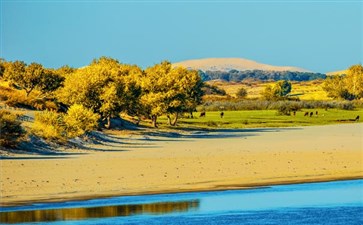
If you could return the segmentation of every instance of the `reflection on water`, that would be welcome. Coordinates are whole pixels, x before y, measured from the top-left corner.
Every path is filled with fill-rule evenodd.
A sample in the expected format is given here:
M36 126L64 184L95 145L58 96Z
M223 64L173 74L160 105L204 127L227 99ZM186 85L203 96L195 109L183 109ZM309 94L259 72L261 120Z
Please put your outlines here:
M232 225L237 224L288 224L301 225L305 224L316 225L329 225L333 224L340 225L352 224L363 225L363 219L363 179L359 180L272 186L268 188L244 190L166 194L139 196L125 196L110 198L58 203L47 203L29 206L9 207L0 208L0 223L26 223L35 222L47 224L53 221L58 224L80 224L84 225L105 224L109 225L120 224L198 224Z
M192 201L170 202L163 202L159 203L124 205L83 208L66 208L56 209L40 210L22 211L4 212L0 212L0 222L4 223L39 222L52 221L77 220L95 218L117 217L122 216L128 216L142 214L163 214L177 212L185 212L195 210L199 207L199 200L190 200Z

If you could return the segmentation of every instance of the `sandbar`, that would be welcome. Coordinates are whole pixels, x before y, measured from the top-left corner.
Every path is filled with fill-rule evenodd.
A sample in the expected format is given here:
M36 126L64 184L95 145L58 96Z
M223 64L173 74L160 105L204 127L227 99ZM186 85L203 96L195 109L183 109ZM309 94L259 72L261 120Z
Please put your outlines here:
M363 123L289 128L268 128L207 131L171 132L161 132L152 129L148 132L137 134L107 134L97 144L88 144L86 149L69 149L62 155L39 156L35 155L23 155L12 158L4 158L0 160L0 188L1 206L23 205L41 202L66 201L116 196L182 192L224 190L249 188L280 184L327 181L363 178Z

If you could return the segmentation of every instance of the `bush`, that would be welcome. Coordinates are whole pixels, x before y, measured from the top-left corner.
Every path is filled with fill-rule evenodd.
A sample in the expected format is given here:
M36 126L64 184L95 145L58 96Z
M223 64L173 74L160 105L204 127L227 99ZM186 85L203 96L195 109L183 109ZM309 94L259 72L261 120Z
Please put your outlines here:
M301 109L302 105L297 102L292 102L286 101L284 102L280 102L278 108L277 108L279 116L280 115L291 115L291 112L297 111Z
M247 96L247 90L246 89L242 87L243 88L238 89L238 92L237 90L236 96L239 98L246 98Z
M95 114L91 110L87 109L81 105L76 104L71 106L66 114L62 113L58 113L50 111L46 111L36 114L34 124L32 130L34 134L40 137L47 139L58 141L65 141L69 138L72 138L81 136L84 134L97 128L98 124L99 115Z
M0 145L6 147L15 147L17 144L25 134L25 132L21 126L21 122L17 120L17 115L13 114L8 111L4 110L0 110Z
M91 131L97 128L98 124L99 116L83 106L78 104L73 104L69 109L67 113L64 117L64 121L68 138L71 138L80 136L87 132Z
M66 139L65 126L63 120L63 115L55 112L49 111L43 111L45 112L36 113L34 123L32 128L32 132L37 136L41 137L45 139L61 141L65 141Z

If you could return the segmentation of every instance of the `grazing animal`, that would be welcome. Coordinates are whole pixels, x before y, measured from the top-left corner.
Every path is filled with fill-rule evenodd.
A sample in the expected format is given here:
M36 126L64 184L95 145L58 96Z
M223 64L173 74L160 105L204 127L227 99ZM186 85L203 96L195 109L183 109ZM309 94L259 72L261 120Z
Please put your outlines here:
M317 110L315 114L317 115L315 116L318 116L319 112Z
M313 112L310 112L310 117L312 117L313 116Z
M309 112L305 112L304 116L308 116L309 114Z
M220 117L223 118L224 114L223 110L220 114Z
M355 121L359 121L360 117L359 114L355 119Z
M200 117L205 117L206 116L206 112L201 112L200 115Z
M293 116L296 116L296 111L293 111Z

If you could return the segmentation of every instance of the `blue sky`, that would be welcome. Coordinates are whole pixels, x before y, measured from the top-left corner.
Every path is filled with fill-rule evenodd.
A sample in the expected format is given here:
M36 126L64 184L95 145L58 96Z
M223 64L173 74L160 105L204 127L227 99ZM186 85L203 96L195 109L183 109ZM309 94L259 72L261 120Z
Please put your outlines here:
M93 59L102 56L113 57L125 63L136 64L145 68L163 60L174 62L190 59L214 57L237 57L250 59L263 63L281 66L286 65L300 67L318 72L325 72L344 69L351 65L363 62L363 1L237 1L140 1L79 1L63 1L39 0L33 1L1 0L1 57L7 60L22 60L28 63L35 61L47 67L59 67L66 64L75 67L87 65Z

